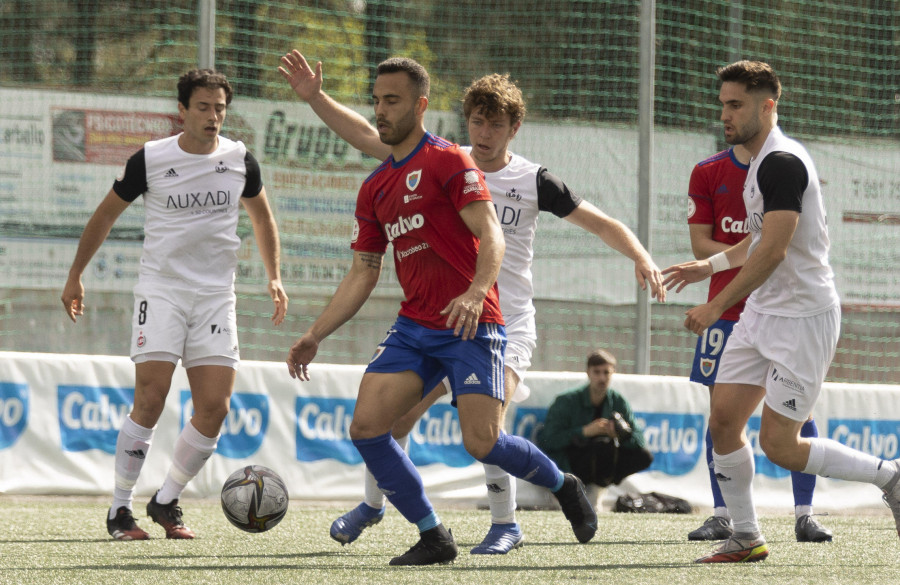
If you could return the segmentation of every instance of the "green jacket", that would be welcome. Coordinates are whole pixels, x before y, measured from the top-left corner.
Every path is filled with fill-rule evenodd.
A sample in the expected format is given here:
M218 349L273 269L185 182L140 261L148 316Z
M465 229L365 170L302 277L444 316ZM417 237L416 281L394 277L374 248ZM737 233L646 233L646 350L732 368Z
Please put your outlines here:
M576 439L584 439L582 428L593 420L595 408L591 403L589 384L567 391L557 396L549 408L543 426L537 436L538 446L559 465L560 469L565 472L571 471L566 451L567 447ZM601 406L602 418L611 418L614 411L620 413L633 429L633 433L630 438L620 443L620 448L645 448L645 440L641 431L636 424L630 404L621 394L610 388Z

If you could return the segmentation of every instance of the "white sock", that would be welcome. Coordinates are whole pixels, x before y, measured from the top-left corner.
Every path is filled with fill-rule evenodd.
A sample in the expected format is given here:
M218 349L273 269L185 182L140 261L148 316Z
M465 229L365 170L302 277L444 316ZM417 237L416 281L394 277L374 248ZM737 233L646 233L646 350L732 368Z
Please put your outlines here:
M827 438L810 438L810 454L806 467L802 472L821 476L861 482L872 483L881 488L889 481L893 474L892 466L886 465L881 465L882 460Z
M484 464L488 500L492 518L492 523L499 524L515 523L516 497L516 480L500 468L494 465Z
M117 510L121 507L132 509L134 486L139 476L150 447L155 428L146 428L135 423L129 415L123 423L118 435L115 452L115 484L112 507L109 512L110 518L114 517Z
M795 519L799 520L803 516L813 516L813 509L811 505L795 505Z
M719 517L725 519L731 523L731 516L729 512L727 507L715 507L713 513L714 516Z
M716 476L724 476L718 479L720 489L728 510L732 517L735 535L759 537L760 533L755 507L753 503L752 482L755 470L752 447L748 444L734 452L726 455L721 455L713 451Z
M196 476L208 459L215 452L218 437L207 437L200 433L189 420L180 434L175 445L172 464L162 486L156 495L156 501L161 504L167 504L178 498L188 482Z
M377 486L377 481L366 466L364 478L364 503L373 508L378 509L385 508L386 498L382 490ZM406 435L395 440L404 451L408 452L409 440L409 435Z

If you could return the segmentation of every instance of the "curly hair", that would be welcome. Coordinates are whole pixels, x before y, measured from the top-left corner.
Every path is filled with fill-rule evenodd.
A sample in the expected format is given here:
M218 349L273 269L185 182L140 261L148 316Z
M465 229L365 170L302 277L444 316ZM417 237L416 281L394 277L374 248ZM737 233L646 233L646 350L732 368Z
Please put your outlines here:
M227 106L231 103L233 96L233 90L225 75L217 72L211 69L194 69L189 71L180 77L177 84L178 100L185 108L189 108L190 102L190 98L196 88L203 87L212 90L222 88L225 92Z
M475 110L480 110L485 117L490 118L504 114L509 115L511 124L516 124L524 119L526 112L526 107L521 91L511 79L508 73L503 75L495 73L477 79L466 89L462 100L464 115L467 120Z

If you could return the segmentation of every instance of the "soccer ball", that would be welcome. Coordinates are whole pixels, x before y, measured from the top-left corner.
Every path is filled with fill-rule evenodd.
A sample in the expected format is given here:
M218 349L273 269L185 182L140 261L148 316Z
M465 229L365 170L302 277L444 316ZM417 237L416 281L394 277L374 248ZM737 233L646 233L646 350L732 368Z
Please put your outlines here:
M247 532L255 533L267 531L277 525L285 517L288 506L288 495L286 485L280 476L269 468L259 465L250 465L237 470L228 477L223 486L221 493L221 505L226 518L236 527Z

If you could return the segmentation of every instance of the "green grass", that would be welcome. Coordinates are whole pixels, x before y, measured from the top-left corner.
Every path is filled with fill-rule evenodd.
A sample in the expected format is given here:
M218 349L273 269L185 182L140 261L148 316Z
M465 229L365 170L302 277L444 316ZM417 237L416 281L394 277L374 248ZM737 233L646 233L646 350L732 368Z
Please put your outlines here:
M467 553L484 536L489 520L488 512L456 507L439 507L440 516L453 531L460 546L460 556L452 565L417 568L389 568L389 558L405 551L416 539L415 530L391 509L382 523L366 531L358 542L342 548L328 537L330 522L350 505L294 502L282 523L266 534L245 534L228 524L215 500L185 500L185 522L199 534L194 541L166 541L161 529L139 514L138 521L155 539L141 542L116 542L109 539L103 522L106 499L86 498L2 496L0 500L0 580L2 584L226 585L254 583L343 584L464 584L505 585L601 583L605 585L664 584L668 585L811 584L841 583L875 585L900 584L900 545L888 509L864 511L861 515L831 515L821 520L836 534L832 544L802 544L794 542L792 514L763 515L761 521L771 548L767 561L748 565L710 566L693 564L693 559L712 549L710 543L690 543L684 535L705 519L702 515L641 515L601 513L599 531L591 544L578 545L560 511L523 511L518 514L527 538L525 547L504 556L474 556Z

